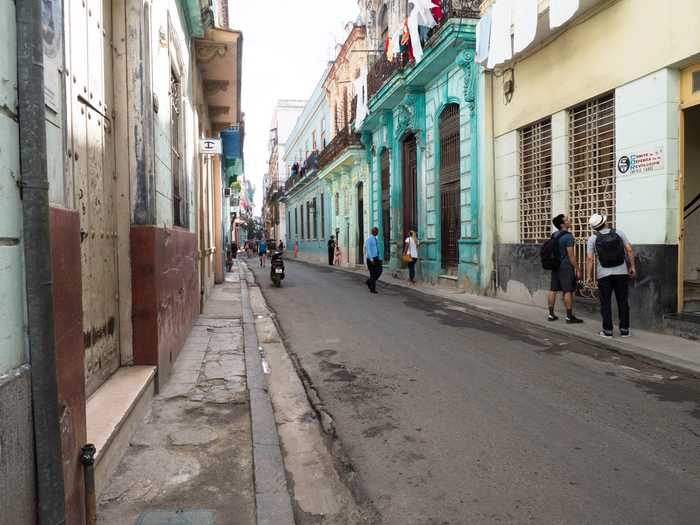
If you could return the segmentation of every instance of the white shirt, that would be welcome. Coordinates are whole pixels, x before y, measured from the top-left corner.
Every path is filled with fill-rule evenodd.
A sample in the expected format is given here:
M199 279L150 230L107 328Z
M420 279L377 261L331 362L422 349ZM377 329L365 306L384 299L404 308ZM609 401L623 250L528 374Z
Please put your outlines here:
M405 244L409 245L408 246L408 251L409 255L413 258L418 258L418 252L416 243L413 238L409 236L405 240Z

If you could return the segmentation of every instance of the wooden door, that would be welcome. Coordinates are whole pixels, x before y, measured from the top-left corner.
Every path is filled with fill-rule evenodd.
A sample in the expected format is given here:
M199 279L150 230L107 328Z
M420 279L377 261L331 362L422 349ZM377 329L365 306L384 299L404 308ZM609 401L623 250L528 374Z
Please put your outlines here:
M383 260L388 263L390 257L391 221L390 190L390 152L386 148L381 155L381 194L382 216Z
M67 127L67 146L73 162L70 171L74 181L76 205L80 215L81 244L83 323L86 381L86 395L90 395L120 366L117 259L116 188L115 154L113 128L112 61L111 0L89 0L85 2L66 2L65 14L70 32L69 48L67 56L69 79L66 92L69 123Z
M361 181L357 186L357 249L356 264L363 264L364 231L364 207L363 184Z
M417 231L418 227L417 222L417 147L415 134L410 134L403 140L403 155L402 159L403 173L402 181L403 207L403 237L401 240L401 248L403 248L403 241L408 235L409 230Z
M460 196L460 127L459 105L451 104L445 108L440 117L439 129L440 135L440 196L441 218L441 248L442 268L447 269L457 268L458 263L458 240L460 236L461 219L460 214L461 207Z

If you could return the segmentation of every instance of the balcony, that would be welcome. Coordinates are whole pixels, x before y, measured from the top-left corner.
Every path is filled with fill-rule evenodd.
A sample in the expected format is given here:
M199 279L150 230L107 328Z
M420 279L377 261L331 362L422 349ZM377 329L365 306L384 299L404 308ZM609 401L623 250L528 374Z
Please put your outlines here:
M290 191L296 184L304 180L308 174L317 170L318 168L319 151L312 151L301 165L299 163L295 163L290 176L285 183L284 188L286 192Z
M329 165L343 153L347 149L351 147L357 147L362 148L362 144L360 139L360 135L351 131L348 126L340 130L321 153L318 160L318 168L322 169Z
M413 65L409 60L408 53L395 56L392 62L388 61L386 53L382 52L368 71L367 86L367 99L371 100L392 77L397 72ZM466 18L479 19L482 0L442 0L443 19L428 33L428 38L424 46L425 50L431 47L437 42L441 30L448 20L455 18Z

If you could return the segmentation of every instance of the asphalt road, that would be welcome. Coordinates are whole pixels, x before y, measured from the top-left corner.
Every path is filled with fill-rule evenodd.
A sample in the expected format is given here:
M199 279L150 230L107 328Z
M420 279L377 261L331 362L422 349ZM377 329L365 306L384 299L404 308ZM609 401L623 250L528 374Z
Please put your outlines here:
M506 321L450 301L398 287L380 286L378 295L369 294L361 276L287 260L287 277L280 289L270 287L269 275L250 262L269 304L276 311L290 351L296 354L335 420L338 435L366 493L386 524L402 525L508 523L566 524L700 524L700 381L654 367L571 340Z

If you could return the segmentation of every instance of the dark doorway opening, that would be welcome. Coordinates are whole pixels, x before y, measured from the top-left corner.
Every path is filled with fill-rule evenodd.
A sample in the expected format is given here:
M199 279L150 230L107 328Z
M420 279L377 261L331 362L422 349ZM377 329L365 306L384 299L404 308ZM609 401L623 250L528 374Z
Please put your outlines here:
M361 181L357 186L357 245L356 264L363 264L364 230L364 208L363 185Z
M388 263L390 257L391 221L390 190L390 153L388 149L384 149L381 155L381 198L382 222L383 260Z
M415 134L411 133L405 137L403 144L403 155L402 159L403 171L402 183L403 205L403 238L405 239L408 235L409 230L417 231L418 227L417 222L417 147Z

